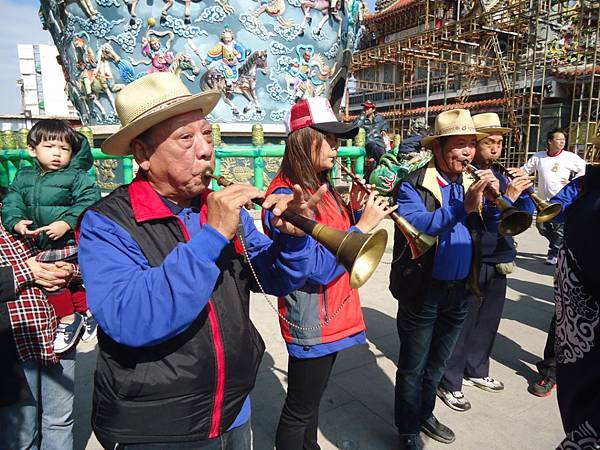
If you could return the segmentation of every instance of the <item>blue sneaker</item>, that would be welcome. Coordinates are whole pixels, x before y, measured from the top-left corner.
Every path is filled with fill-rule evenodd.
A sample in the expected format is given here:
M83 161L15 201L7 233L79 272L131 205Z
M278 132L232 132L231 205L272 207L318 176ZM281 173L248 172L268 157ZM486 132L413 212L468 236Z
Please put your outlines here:
M94 317L90 315L85 315L83 319L84 325L84 331L81 340L86 343L92 341L96 337L98 324Z
M57 355L65 352L72 348L77 342L84 325L84 319L80 314L74 313L75 318L73 323L69 324L67 323L59 322L54 343L54 350Z

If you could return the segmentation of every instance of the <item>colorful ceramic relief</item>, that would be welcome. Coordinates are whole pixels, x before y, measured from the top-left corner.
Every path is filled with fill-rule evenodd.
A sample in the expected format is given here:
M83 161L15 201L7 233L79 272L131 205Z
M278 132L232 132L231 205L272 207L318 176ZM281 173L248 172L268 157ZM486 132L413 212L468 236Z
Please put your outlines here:
M63 66L69 96L85 124L117 124L118 120L114 111L115 97L124 86L149 73L169 71L178 74L193 92L206 89L218 89L224 96L210 118L217 122L281 123L292 103L309 96L325 96L331 98L333 104L339 103L343 94L350 56L360 32L359 18L364 8L363 0L41 0L40 16L45 28L49 30L59 51L59 61Z

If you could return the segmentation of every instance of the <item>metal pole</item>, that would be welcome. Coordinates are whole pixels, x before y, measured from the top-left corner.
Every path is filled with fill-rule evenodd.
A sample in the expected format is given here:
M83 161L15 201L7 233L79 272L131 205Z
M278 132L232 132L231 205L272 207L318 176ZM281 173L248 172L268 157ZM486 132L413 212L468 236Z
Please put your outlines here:
M425 110L425 121L428 127L428 114L429 102L430 82L430 60L427 60L427 74L426 89Z

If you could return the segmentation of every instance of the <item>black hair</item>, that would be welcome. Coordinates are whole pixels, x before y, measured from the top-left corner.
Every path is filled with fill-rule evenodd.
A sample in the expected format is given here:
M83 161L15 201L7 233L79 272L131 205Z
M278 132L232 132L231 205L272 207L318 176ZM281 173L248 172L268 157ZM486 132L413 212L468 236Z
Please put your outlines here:
M8 190L6 187L2 186L0 186L0 202L2 201L6 194Z
M28 145L35 148L37 146L44 140L56 140L66 142L71 146L72 152L74 154L80 149L80 139L77 133L66 120L56 119L42 119L35 123L27 135L27 141Z
M561 133L566 139L567 134L565 130L557 127L558 128L553 128L552 130L547 133L547 142L553 139L554 139L554 135L557 133Z

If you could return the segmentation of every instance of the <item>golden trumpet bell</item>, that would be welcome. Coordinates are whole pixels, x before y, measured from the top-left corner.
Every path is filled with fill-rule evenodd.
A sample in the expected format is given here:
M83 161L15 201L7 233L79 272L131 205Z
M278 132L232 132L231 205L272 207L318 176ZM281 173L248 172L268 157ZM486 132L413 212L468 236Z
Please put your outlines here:
M533 193L529 195L535 204L537 210L537 214L536 219L538 223L544 223L551 220L557 216L562 210L562 206L558 203L551 204L546 201L542 200L537 194Z
M336 256L336 260L344 267L349 274L351 288L356 289L360 287L371 277L383 255L387 242L387 232L381 229L371 234L364 234L356 232L347 232L317 224L312 234L313 238L319 242L332 253Z
M498 196L495 201L496 204L501 211L501 221L498 227L499 233L506 236L515 236L527 230L531 226L532 220L532 216L528 213L524 211L521 211L515 208L501 196Z

